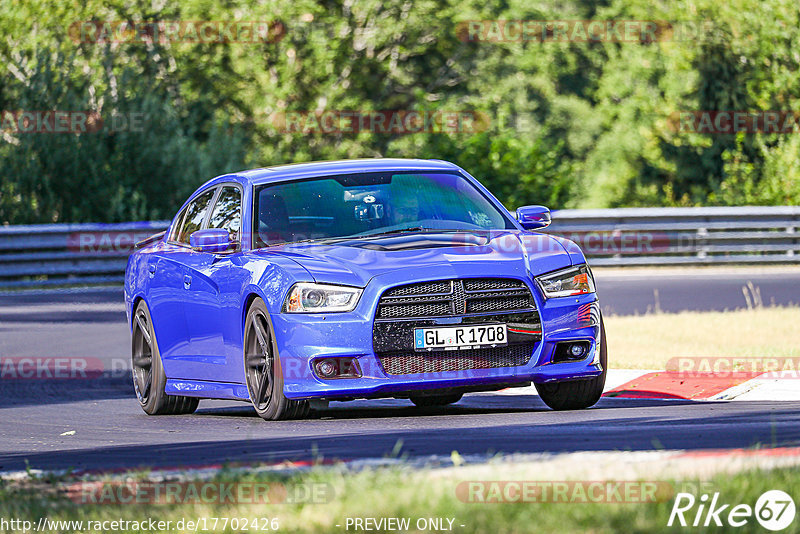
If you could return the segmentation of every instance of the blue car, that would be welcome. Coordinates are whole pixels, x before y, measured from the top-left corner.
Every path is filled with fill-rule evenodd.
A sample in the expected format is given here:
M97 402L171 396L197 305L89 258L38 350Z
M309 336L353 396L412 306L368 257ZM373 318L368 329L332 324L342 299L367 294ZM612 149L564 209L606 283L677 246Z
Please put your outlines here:
M285 165L223 175L206 182L183 204L167 230L140 243L129 259L125 279L126 308L132 336L133 384L141 407L148 415L193 413L201 398L248 401L263 419L274 420L307 417L312 402L390 397L408 399L418 406L442 406L459 401L464 393L535 385L543 401L553 409L579 409L594 405L601 396L606 376L606 342L593 277L582 252L572 241L536 232L550 224L550 211L540 206L522 207L513 216L480 182L455 164L439 160L371 159Z

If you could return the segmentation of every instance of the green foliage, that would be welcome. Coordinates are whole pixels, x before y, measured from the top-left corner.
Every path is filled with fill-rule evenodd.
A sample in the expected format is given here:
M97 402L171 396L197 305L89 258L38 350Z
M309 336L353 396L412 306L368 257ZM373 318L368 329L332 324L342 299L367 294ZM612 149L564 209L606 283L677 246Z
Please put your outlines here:
M205 124L191 112L182 115L168 96L136 79L136 73L123 69L116 83L129 88L115 98L112 112L99 112L104 124L99 130L78 135L18 133L17 144L0 145L5 177L0 185L0 220L34 222L147 220L168 217L202 181L223 171L241 169L244 156L244 141L241 134L219 124L210 124L207 131L198 130ZM93 107L85 96L76 94L63 79L65 58L50 59L44 56L39 63L45 67L37 70L18 100L20 109L88 110ZM99 100L109 101L113 97L108 89L105 94L95 95Z
M795 110L800 102L800 59L795 44L800 41L800 15L793 0L755 0L654 2L650 0L566 1L551 5L514 0L507 2L424 0L411 3L312 1L269 3L235 0L220 4L207 0L190 0L176 4L155 4L141 0L90 0L78 4L30 0L0 6L0 110L91 110L105 118L142 116L141 128L108 128L80 135L0 133L0 223L122 220L170 217L184 197L209 177L246 167L298 161L359 157L426 157L453 160L481 180L509 206L540 202L553 208L667 205L798 203L798 142L793 134L712 135L678 131L671 117L682 110ZM696 32L663 36L659 42L466 42L460 39L460 23L472 20L535 20L670 20ZM477 132L399 134L363 131L356 133L284 133L276 125L280 114L325 110L388 110L469 111L485 114L489 122ZM96 43L75 39L81 21L272 21L284 29L265 42L148 42Z
M560 160L558 156L563 147L563 142L548 147L541 137L532 143L508 133L483 132L463 140L445 136L431 135L428 143L420 150L420 157L444 159L454 162L477 177L512 209L519 206L531 204L543 204L551 206L566 206L570 202L571 178L570 162Z

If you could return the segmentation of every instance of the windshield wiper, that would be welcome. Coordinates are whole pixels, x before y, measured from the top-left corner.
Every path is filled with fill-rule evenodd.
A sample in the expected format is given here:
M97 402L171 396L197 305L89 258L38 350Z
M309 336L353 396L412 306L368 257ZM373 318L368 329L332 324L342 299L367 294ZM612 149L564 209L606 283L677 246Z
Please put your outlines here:
M374 233L351 236L350 238L368 238L385 235L417 232L432 233L465 233L490 232L490 230L479 228L481 229L466 229L444 228L437 228L423 227L414 227L397 229Z
M397 234L417 232L434 230L435 229L418 226L418 227L401 228L379 232L351 236L351 238L355 238L360 239L393 234Z
M421 227L413 227L411 228L404 228L381 232L366 234L323 238L313 239L309 239L293 242L290 244L312 242L316 242L324 244L352 240L365 239L394 234L408 233L433 230L433 229Z

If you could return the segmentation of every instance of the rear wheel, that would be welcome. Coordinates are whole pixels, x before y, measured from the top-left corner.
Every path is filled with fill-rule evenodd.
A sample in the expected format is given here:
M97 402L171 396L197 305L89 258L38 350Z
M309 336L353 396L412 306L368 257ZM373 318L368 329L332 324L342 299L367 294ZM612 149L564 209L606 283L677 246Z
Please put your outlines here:
M190 397L166 395L165 391L166 379L152 324L150 312L145 302L141 300L134 313L132 333L132 375L134 388L140 405L145 412L150 415L166 415L189 414L195 412L200 399Z
M411 396L410 399L416 406L423 407L444 406L458 402L464 395L460 393L453 393L455 394L441 395L429 395Z
M592 406L598 402L602 394L605 383L607 371L607 350L606 339L603 321L601 316L600 323L600 364L602 368L602 374L592 379L550 383L534 384L544 403L554 410L574 410L587 408Z
M266 306L261 298L256 298L249 308L245 324L244 339L244 351L245 373L248 392L252 403L259 416L266 420L298 419L306 417L310 410L309 402L304 400L290 400L283 395L283 376L274 335Z

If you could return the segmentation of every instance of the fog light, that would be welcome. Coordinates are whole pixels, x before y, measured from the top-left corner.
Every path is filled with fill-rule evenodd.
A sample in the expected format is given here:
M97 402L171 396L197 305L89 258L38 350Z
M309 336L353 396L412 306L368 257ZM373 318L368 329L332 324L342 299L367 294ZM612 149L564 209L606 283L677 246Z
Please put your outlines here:
M315 361L313 365L314 370L318 377L325 379L352 378L357 378L361 376L360 368L355 358L323 358Z
M585 351L586 351L585 347L581 344L572 344L569 350L571 355L575 358L579 358L584 355Z
M332 360L320 360L316 365L316 370L318 375L323 378L329 378L333 377L336 373L336 366Z
M552 363L571 362L580 361L587 357L590 347L590 342L586 341L578 341L576 342L559 342L556 346L551 359Z

